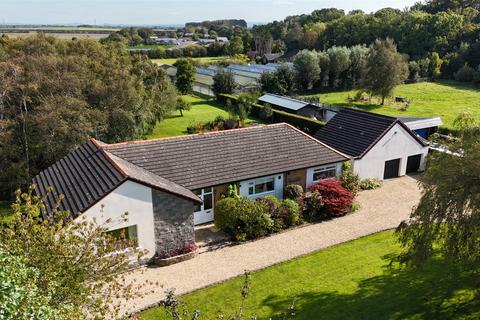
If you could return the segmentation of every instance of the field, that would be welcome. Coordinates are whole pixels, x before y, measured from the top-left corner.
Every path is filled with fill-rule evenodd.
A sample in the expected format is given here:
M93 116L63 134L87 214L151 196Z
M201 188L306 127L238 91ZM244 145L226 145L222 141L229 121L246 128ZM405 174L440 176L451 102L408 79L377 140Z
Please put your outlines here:
M49 32L47 35L69 40L73 38L82 39L88 39L99 40L105 38L109 36L109 33L96 33L82 32L82 33L71 31L73 32L59 32L57 33L53 32ZM0 35L4 34L11 38L32 36L38 33L37 31L31 31L23 33L16 33L0 32Z
M199 57L197 58L190 58L193 59L193 60L203 64L215 63L218 62L228 59L230 57ZM167 58L163 59L152 59L152 61L158 64L165 64L172 65L176 62L177 58Z
M397 88L395 92L395 96L401 96L412 100L412 103L406 112L398 109L403 105L390 102L388 106L379 106L377 101L367 102L349 102L347 98L355 96L356 91L339 92L319 94L321 102L332 105L349 106L353 106L370 111L391 116L409 116L426 117L439 116L443 119L444 127L452 128L454 119L461 113L465 111L469 112L480 122L480 92L479 88L473 85L460 83L451 81L444 81L432 83L427 82L412 84L402 85Z
M212 100L208 100L201 98L190 96L184 96L184 98L190 102L193 108L189 111L183 111L183 118L178 111L169 117L158 123L156 127L152 133L145 137L149 139L168 137L188 134L186 130L189 125L194 122L205 122L213 120L218 116L228 117L228 113L222 109ZM257 121L253 119L248 119L246 122Z
M439 257L431 260L421 269L413 269L402 267L395 263L390 266L390 258L400 251L391 231L373 235L323 250L313 254L252 273L250 294L245 304L246 318L255 313L259 319L278 318L281 313L286 312L294 300L295 316L288 319L381 319L478 319L480 315L480 300L474 298L475 277L458 271L450 264ZM237 312L241 302L240 290L243 284L243 276L181 297L191 311L197 308L201 310L201 319L215 319L220 309L228 315ZM163 310L154 307L140 315L142 320L168 319Z

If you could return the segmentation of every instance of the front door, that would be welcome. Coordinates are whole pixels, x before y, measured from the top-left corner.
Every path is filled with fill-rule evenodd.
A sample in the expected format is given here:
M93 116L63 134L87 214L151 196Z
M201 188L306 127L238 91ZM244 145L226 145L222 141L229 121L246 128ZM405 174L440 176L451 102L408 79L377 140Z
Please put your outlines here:
M385 162L384 173L384 179L387 179L399 177L400 159L393 159L395 160L390 160Z
M197 205L195 209L194 216L194 224L197 225L212 222L214 218L213 207L213 188L202 188L204 189L199 189L192 191L204 202L200 205Z

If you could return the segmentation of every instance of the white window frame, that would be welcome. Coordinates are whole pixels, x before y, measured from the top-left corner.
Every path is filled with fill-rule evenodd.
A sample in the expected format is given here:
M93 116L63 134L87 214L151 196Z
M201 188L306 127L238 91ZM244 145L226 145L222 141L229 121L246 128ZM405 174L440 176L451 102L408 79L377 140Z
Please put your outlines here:
M320 167L314 168L312 172L312 183L314 184L319 182L323 180L330 179L337 177L337 169L338 169L336 164L332 164L334 165L328 165ZM334 176L316 180L315 181L314 177L316 173L320 173L328 171L332 171L330 170L334 170L335 173Z
M275 184L277 176L269 176L271 177L267 177L255 180L248 183L248 195L252 197L256 197L264 195L273 194L271 193L275 194L276 189L275 188ZM270 180L273 184L273 189L271 190L258 193L255 192L255 189L256 185L262 184L270 182ZM250 188L253 188L253 193L250 193Z
M202 204L200 206L200 210L194 212L197 213L212 210L213 210L214 202L214 198L213 187L208 187L210 188L206 188L198 189L202 191L198 194L197 194L200 199L202 200ZM204 198L205 195L211 195L212 200L211 207L210 209L205 209L205 205Z

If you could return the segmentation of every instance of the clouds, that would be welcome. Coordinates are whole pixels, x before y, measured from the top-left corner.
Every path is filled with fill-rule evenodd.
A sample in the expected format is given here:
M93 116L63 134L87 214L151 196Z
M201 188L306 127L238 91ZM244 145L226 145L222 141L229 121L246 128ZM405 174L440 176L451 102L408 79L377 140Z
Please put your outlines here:
M353 9L361 9L367 12L389 6L397 8L402 8L412 5L416 0L367 0L359 2L348 0L212 0L104 0L77 0L73 1L57 0L1 0L0 19L4 19L8 23L35 23L39 24L68 23L91 23L95 20L100 24L138 24L147 25L174 24L211 19L240 18L248 21L263 22L282 19L290 15L309 13L316 9L335 7L349 11Z

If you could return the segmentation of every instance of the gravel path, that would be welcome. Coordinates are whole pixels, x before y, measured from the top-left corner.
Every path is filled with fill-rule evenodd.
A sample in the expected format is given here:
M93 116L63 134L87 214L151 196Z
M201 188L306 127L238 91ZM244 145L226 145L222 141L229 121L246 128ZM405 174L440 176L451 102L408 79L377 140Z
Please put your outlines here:
M142 291L143 296L138 298L133 305L129 306L130 312L142 310L159 302L164 297L164 289L175 288L176 294L183 294L243 274L245 270L251 271L260 269L334 245L384 230L394 228L403 220L408 218L413 206L417 204L420 198L420 191L414 178L407 176L385 182L382 188L375 190L361 192L357 199L361 206L360 210L350 215L325 222L301 227L259 240L204 253L191 260L167 267L157 268L143 268L134 272L132 282L139 279L151 281L159 285L145 286Z

